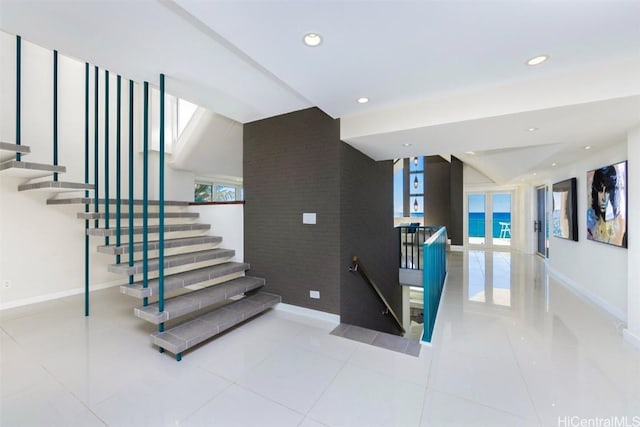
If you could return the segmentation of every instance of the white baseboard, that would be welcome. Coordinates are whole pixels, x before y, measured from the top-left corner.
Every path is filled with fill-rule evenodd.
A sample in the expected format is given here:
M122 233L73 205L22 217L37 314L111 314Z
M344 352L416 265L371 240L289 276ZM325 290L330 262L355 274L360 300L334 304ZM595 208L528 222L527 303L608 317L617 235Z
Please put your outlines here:
M72 296L84 293L84 287L80 287L64 291L41 295L34 297L20 299L13 301L4 303L0 303L0 311L25 306ZM115 286L119 286L123 284L122 280L107 282L100 284L90 286L90 292L101 290Z
M639 349L640 349L640 337L632 333L629 329L625 328L624 330L623 328L623 336L625 340L635 347Z
M284 303L280 303L275 306L275 309L290 313L304 316L332 323L339 324L340 322L340 316L338 315L307 308L301 307Z
M611 315L622 322L626 323L627 319L627 314L622 310L606 301L590 291L586 289L553 268L549 266L548 271L549 275L553 276L557 281L578 296L588 301Z

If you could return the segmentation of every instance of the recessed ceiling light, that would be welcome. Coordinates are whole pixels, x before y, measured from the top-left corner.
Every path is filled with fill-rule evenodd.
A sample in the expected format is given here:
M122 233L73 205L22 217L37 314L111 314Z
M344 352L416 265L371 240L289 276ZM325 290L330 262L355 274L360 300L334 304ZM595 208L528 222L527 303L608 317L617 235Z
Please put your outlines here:
M475 152L473 151L468 151L466 152L465 153L465 154L474 155L475 155Z
M585 148L583 149L588 150L592 148L590 147L592 146L588 145L583 147Z
M527 65L532 66L538 65L548 60L549 59L549 55L544 54L546 55L542 55L536 56L532 58L527 61L526 62Z
M529 128L526 130L529 132L534 132L538 130L539 130L539 128L533 127Z
M322 42L322 38L319 34L315 33L309 33L304 35L303 40L306 46L314 47L319 46Z
M554 168L557 164L555 162L551 164Z
M364 104L369 102L369 98L365 97L361 97L357 99L357 102L360 104Z
M405 147L409 147L413 145L410 143L403 143L402 146Z
M533 176L536 176L538 174L535 172L534 171Z

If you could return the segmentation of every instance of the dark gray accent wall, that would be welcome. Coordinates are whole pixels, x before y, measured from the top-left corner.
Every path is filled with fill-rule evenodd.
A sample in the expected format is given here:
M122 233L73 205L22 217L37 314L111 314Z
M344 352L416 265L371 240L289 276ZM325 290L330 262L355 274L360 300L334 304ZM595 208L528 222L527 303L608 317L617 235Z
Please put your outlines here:
M336 314L340 311L340 281L342 269L347 267L340 260L340 144L339 123L316 108L312 108L288 114L245 124L243 156L245 202L244 215L244 255L251 268L248 274L266 278L266 290L282 296L283 302ZM318 224L310 225L302 223L303 213L316 213ZM309 290L320 290L320 299L310 299Z
M451 195L450 186L450 163L440 156L425 156L425 225L445 225L449 230L450 224L450 199Z
M452 245L463 245L463 217L464 213L463 188L463 161L451 155L450 172L450 223L447 232Z
M340 229L341 241L341 292L340 309L342 322L380 331L396 334L400 332L391 316L382 314L384 305L359 273L354 273L347 271L353 256L358 256L367 272L389 301L394 311L401 317L402 293L398 278L399 246L398 238L393 223L393 161L376 162L347 144L341 144L341 225Z
M282 296L283 302L340 315L343 322L391 333L398 333L390 316L382 314L382 304L361 277L348 271L353 255L359 256L372 278L383 291L397 313L401 313L401 289L398 282L398 265L399 249L396 232L393 226L393 161L376 162L340 140L339 123L316 107L246 124L244 128L244 255L251 268L248 274L266 278L266 290ZM317 214L317 225L301 224L304 212ZM320 290L320 299L310 299L309 290Z

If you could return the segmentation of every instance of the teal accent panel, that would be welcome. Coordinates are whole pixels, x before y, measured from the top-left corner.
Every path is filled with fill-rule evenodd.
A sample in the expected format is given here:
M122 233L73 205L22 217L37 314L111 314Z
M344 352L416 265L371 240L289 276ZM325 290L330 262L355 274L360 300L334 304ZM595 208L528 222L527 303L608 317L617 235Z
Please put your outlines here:
M424 290L424 324L422 341L431 342L432 335L437 313L446 275L446 256L447 232L445 227L441 227L432 237L425 242L423 254L424 258L423 284Z

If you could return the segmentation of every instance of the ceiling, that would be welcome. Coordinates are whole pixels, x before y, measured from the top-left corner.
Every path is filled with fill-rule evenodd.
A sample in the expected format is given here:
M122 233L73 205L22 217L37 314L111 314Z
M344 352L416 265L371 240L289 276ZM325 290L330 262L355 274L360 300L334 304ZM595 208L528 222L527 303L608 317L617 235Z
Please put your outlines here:
M0 30L22 35L23 39L138 80L157 81L159 72L167 75L167 91L242 123L316 106L341 122L341 138L377 161L417 155L454 154L499 183L538 179L556 163L559 167L585 154L584 146L600 147L624 141L626 132L640 123L640 1L609 0L389 1L252 0L220 1L191 0L85 1L0 0ZM314 48L303 45L303 35L310 32L322 34L323 44ZM525 65L526 60L541 53L550 55L549 61L534 67ZM368 104L356 103L357 97L369 97Z

